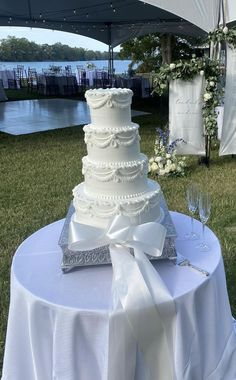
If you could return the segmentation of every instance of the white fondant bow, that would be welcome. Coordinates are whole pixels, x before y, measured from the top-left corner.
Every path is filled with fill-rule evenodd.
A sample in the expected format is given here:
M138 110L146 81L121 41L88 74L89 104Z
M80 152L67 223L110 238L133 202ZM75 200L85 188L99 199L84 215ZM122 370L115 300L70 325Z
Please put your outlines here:
M174 360L173 349L173 334L172 323L175 317L175 308L173 300L161 278L144 253L157 257L161 255L167 230L161 224L152 222L136 226L131 225L128 217L117 215L105 230L77 223L72 218L69 229L69 250L89 250L109 244L111 261L113 268L113 307L115 314L118 309L122 308L129 323L130 328L145 361L145 373L142 380L174 380L173 369ZM114 376L114 369L111 363L119 363L120 356L116 341L109 340L108 355L111 360L108 360L108 373L107 380L119 379L119 369L115 370L118 376ZM134 256L130 254L129 248L134 248ZM109 333L110 337L118 335L114 334Z
M131 225L130 220L127 216L121 215L117 215L111 222L105 230L99 228L81 224L72 220L69 229L69 249L73 251L80 250L89 250L110 244L117 244L125 247L138 248L147 254L157 257L161 255L162 253L164 243L166 234L166 228L159 223L151 222L143 224L137 226Z

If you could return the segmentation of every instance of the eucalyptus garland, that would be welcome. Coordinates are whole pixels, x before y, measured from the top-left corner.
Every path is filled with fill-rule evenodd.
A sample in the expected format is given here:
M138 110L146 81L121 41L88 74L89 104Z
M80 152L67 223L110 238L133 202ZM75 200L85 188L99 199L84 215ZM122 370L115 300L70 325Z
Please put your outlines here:
M216 29L208 34L208 38L209 42L217 43L218 42L227 42L231 47L236 48L236 29L232 28L229 29L227 26L221 27Z
M174 63L162 65L154 77L154 86L153 93L156 93L161 96L168 88L168 81L179 79L186 81L191 81L198 75L205 76L205 91L203 97L203 118L205 135L212 136L212 137L217 135L217 115L214 108L219 104L219 99L220 95L218 85L220 74L220 68L218 62L208 59L203 59L197 58L193 55L192 59L188 61L181 60Z

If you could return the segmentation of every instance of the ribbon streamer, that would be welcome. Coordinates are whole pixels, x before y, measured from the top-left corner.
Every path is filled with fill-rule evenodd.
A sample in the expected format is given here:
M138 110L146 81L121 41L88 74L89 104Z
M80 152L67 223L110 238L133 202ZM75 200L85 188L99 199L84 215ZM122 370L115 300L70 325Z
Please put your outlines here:
M119 305L114 300L118 298L127 318L133 335L143 356L145 365L145 380L174 380L173 333L172 329L175 312L174 302L168 290L158 274L144 253L157 257L161 255L167 230L160 224L152 222L136 226L131 225L129 218L122 215L117 215L105 230L77 223L72 219L69 229L69 250L88 250L109 244L110 253L113 270L113 298L117 309ZM129 251L133 247L133 256Z

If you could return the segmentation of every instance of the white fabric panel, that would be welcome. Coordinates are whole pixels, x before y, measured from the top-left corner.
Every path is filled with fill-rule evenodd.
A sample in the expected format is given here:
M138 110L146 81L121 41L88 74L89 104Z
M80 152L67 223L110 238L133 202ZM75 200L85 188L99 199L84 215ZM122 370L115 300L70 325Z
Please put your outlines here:
M204 81L204 77L199 75L193 81L185 81L178 79L179 80L170 81L169 92L169 123L170 135L169 140L170 143L177 139L181 138L187 143L179 143L176 149L178 154L182 154L205 155L205 139L203 135L202 106L203 102L202 97Z
M215 110L217 114L217 136L218 140L221 140L222 132L223 121L224 111L224 107L222 106L217 106L215 109Z
M219 154L222 155L236 154L236 49L232 49L227 45L227 58L226 79L225 94L224 109L224 113L221 139L220 150Z
M60 268L61 256L58 241L64 220L52 224L38 231L23 242L15 255L12 267L11 290L11 297L2 380L146 380L142 358L123 310L112 312L111 296L112 270L111 266L92 267L84 268L63 275ZM178 213L171 213L179 238L176 243L177 250L194 264L210 272L210 276L206 277L199 272L188 267L174 266L172 262L162 262L153 264L174 300L176 309L176 316L169 329L177 331L173 336L174 365L175 375L172 380L236 380L236 340L227 293L224 270L219 241L210 229L206 228L206 239L211 248L209 252L202 254L196 249L196 241L185 241L180 238L191 228L190 218ZM194 230L201 235L201 224L194 220ZM156 294L160 294L157 287Z
M145 0L145 2L163 9L181 17L186 20L190 22L204 30L208 32L213 30L217 27L220 4L220 0L181 0L177 1L171 0Z
M234 0L224 0L225 18L226 23L228 23L232 22L236 20L236 1Z

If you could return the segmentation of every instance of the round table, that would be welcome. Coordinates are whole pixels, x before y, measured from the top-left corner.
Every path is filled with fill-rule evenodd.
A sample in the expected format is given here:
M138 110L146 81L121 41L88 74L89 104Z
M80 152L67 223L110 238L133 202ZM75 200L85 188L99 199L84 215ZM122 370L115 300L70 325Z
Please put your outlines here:
M144 380L142 360L123 312L112 313L111 296L112 266L84 267L63 275L60 266L62 255L58 242L64 220L60 220L37 231L22 243L14 256L11 274L11 297L2 380L136 380ZM194 264L210 272L208 277L189 267L175 265L170 261L156 262L154 266L167 286L174 300L176 309L175 326L175 333L173 337L175 380L236 380L236 338L227 293L224 269L219 241L210 229L206 227L206 239L211 248L209 252L200 252L196 247L197 241L185 241L182 234L190 229L190 218L172 211L171 215L178 234L176 245L177 250ZM195 220L194 225L197 233L201 234L201 224Z

